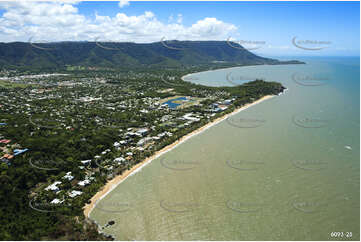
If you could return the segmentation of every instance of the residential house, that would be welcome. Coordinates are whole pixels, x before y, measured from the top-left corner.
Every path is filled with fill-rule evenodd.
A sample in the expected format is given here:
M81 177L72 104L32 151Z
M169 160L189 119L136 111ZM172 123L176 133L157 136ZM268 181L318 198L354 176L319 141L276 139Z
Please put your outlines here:
M83 181L78 182L78 185L82 186L86 186L86 185L90 184L90 180L88 179L86 179Z
M63 182L59 181L55 181L54 183L45 188L46 191L50 191L49 190L56 192L60 190L57 185L61 184Z
M71 172L67 172L65 176L63 178L68 180L70 181L75 177L71 175Z
M75 190L74 190L70 192L69 195L72 199L73 198L77 196L82 194L83 192Z

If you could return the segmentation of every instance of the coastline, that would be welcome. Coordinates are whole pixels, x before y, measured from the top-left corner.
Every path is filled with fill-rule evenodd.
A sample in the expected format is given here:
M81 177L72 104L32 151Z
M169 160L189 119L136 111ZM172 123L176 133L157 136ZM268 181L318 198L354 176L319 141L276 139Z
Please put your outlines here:
M242 67L260 66L265 66L282 65L292 65L307 64L304 62L300 63L289 63L271 64L260 64L242 65L238 65L230 67L225 67L217 69L213 69L209 70L195 72L193 73L189 73L181 77L182 82L183 81L193 83L191 82L183 79L186 77L191 76L195 74L210 72L214 71L225 70Z
M131 169L126 171L122 174L117 176L111 180L106 183L90 200L90 204L86 204L83 208L84 210L83 212L86 218L89 218L91 213L99 201L100 201L108 194L129 177L140 171L144 167L149 164L155 159L177 147L179 145L186 141L194 136L199 134L211 127L216 125L230 117L246 109L264 101L276 96L277 95L267 95L253 102L236 109L232 112L220 117L205 125L180 138L180 139L158 151L153 155L147 158L141 162L132 167Z
M272 64L253 64L251 65L238 65L230 67L226 67L214 69L202 71L195 72L193 73L189 73L181 77L182 80L186 82L190 82L186 80L183 79L186 77L191 76L195 74L204 73L210 72L223 70L227 70L235 68L245 67L258 66L263 65L261 66L270 65Z
M227 67L211 70L202 71L191 73L189 73L181 77L182 81L189 82L189 81L183 79L186 77L191 76L195 74L210 72L214 71L225 70L235 68L250 66L257 66L255 65L241 65L239 66Z

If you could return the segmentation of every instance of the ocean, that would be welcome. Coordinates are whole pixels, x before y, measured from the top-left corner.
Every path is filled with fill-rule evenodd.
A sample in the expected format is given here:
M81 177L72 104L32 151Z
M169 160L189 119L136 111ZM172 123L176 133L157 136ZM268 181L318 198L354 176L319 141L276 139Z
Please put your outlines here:
M297 57L298 60L305 61L305 65L266 65L231 68L192 74L184 79L209 86L236 85L258 78L282 83L287 89L285 93L267 100L235 115L195 136L154 161L124 181L98 203L89 216L102 226L112 219L116 224L103 228L104 233L115 235L116 240L360 240L360 119L360 68L359 57ZM343 232L342 237L336 237L334 232Z

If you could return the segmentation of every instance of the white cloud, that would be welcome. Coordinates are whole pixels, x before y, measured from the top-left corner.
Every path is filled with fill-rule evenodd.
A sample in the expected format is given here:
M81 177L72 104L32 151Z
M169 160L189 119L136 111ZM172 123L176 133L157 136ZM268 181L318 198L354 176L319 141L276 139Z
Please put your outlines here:
M67 2L0 2L0 9L5 10L2 16L0 16L0 42L23 41L27 41L31 37L35 40L60 41L64 40L69 41L79 41L84 40L93 41L96 39L103 40L141 42L151 42L160 41L163 36L167 39L190 40L225 40L230 36L236 34L237 28L235 25L210 17L199 20L190 26L186 26L182 24L182 15L178 14L176 19L170 18L171 21L165 22L159 21L153 12L147 11L140 15L132 16L120 12L113 16L103 16L96 13L94 18L87 17L79 13L78 9L75 5L77 1Z
M183 19L183 18L182 14L178 14L177 23L180 24L182 23Z
M120 0L118 4L119 7L122 8L129 5L129 1L127 0Z
M174 16L173 18L173 14L171 14L168 18L168 23L173 22Z

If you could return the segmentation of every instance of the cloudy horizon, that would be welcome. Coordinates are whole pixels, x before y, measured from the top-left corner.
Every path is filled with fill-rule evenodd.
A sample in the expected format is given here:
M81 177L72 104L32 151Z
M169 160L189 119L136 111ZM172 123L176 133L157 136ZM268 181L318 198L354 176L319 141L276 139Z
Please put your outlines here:
M74 41L151 43L166 40L185 40L198 41L211 40L224 41L229 40L237 42L258 54L275 55L287 54L292 55L307 53L296 46L292 42L292 38L298 38L304 42L309 41L330 42L320 51L311 54L344 55L359 55L359 39L356 35L339 37L341 31L347 28L355 29L355 24L348 26L350 22L359 16L358 12L349 15L348 20L343 18L344 26L333 26L334 32L325 34L323 30L327 24L331 24L333 11L341 7L350 8L352 3L332 7L324 16L328 23L323 20L316 23L310 19L296 16L287 23L281 23L277 21L278 15L285 14L283 9L287 7L292 12L292 7L286 4L274 7L275 12L269 11L264 15L254 17L247 22L238 19L250 14L252 9L259 12L270 7L264 4L253 3L218 2L199 5L195 2L159 2L153 5L143 2L130 2L126 0L115 2L100 2L62 1L43 2L26 1L0 2L0 42L53 42ZM270 13L275 21L271 23L263 20L269 18ZM299 16L305 17L307 13L297 9ZM276 28L277 24L284 24L284 28ZM310 31L308 25L315 27L314 31ZM239 16L238 8L245 11ZM273 29L280 33L271 34ZM313 3L315 10L320 8ZM312 6L306 6L306 10ZM300 29L297 25L304 27Z

